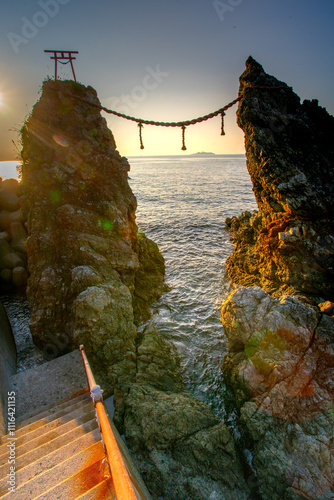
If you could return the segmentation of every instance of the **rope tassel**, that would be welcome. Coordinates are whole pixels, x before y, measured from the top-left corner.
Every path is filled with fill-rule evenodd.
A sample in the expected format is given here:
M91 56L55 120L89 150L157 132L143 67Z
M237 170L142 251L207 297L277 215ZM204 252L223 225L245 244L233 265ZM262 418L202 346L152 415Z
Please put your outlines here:
M141 148L143 151L144 147L142 137L142 133L143 123L141 122L138 123L139 131L140 146L140 150Z
M182 125L182 148L181 148L184 152L187 149L185 145L185 132L186 126L184 125Z
M221 134L222 136L225 135L224 126L224 116L227 114L223 111L222 110L221 117Z

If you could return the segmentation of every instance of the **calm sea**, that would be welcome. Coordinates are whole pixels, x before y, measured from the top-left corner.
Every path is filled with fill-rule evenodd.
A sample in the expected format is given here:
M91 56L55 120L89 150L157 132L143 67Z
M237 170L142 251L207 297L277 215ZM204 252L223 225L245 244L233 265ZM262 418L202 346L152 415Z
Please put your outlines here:
M257 208L249 175L247 171L245 155L218 155L210 157L194 156L158 157L130 157L130 185L137 198L137 223L140 230L157 243L165 259L166 267L166 281L172 289L155 304L153 321L163 337L176 345L181 358L182 368L187 388L197 397L211 404L217 414L223 417L222 392L224 387L221 369L222 360L226 350L226 342L220 318L220 306L230 284L224 276L225 261L232 251L232 245L224 225L225 218L240 214L243 210L252 210Z
M238 215L243 211L257 209L244 155L219 155L210 157L190 156L156 157L130 157L130 185L138 200L137 221L140 230L157 243L165 259L166 267L166 280L171 289L154 306L153 321L164 338L174 343L181 357L182 369L187 388L196 396L211 404L217 414L223 418L222 392L223 388L221 365L226 348L226 343L223 328L220 322L220 305L228 290L229 283L224 277L224 263L233 250L224 222L226 217ZM15 302L11 298L3 297L18 340L20 370L44 361L31 341L27 324L29 313L25 298L17 298ZM12 171L7 176L13 176L15 162L11 162Z

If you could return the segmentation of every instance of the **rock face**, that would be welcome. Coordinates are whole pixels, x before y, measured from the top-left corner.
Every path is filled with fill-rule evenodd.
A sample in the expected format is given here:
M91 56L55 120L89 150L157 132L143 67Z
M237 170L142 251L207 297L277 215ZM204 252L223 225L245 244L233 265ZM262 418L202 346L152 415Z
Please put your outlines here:
M284 296L280 300L272 298L259 287L248 288L240 287L223 303L222 319L229 343L229 352L224 359L223 368L226 377L235 394L242 421L253 441L259 482L259 489L263 499L332 498L334 490L334 318L325 315L289 296Z
M246 212L225 222L233 234L234 250L227 263L227 270L235 288L223 304L221 317L228 340L228 352L223 361L224 376L234 394L241 421L253 445L260 498L294 500L306 498L322 500L334 497L334 384L334 319L332 315L334 249L333 226L334 189L333 146L334 119L316 101L300 103L299 98L285 84L266 74L257 62L249 58L240 81L240 90L244 96L239 105L238 123L245 133L247 164L259 209L257 213Z
M23 151L22 189L24 196L23 208L27 217L28 233L27 248L30 274L27 292L31 313L30 327L34 341L38 347L49 353L51 357L73 350L83 343L94 366L100 373L104 372L104 385L106 389L114 386L119 377L132 378L135 372L135 351L136 323L149 315L149 304L161 295L163 289L164 261L155 243L138 234L135 218L136 200L128 184L128 161L119 155L112 135L98 109L91 104L99 105L95 90L70 81L44 82L42 98L35 106L22 131ZM151 273L143 274L145 268L149 268ZM147 301L140 300L143 295Z
M48 82L44 84L42 98L36 105L23 130L23 165L22 186L28 229L27 251L30 276L27 291L31 312L30 326L35 343L53 357L71 350L83 343L98 380L104 390L114 393L115 411L114 421L138 459L138 466L153 497L168 500L190 498L194 500L249 499L249 492L231 433L206 404L198 401L184 390L177 351L160 337L153 326L138 327L139 323L149 317L149 306L163 291L164 262L155 243L138 233L135 218L136 201L127 182L128 162L116 152L114 139L98 109L92 105L99 102L94 89L71 82Z
M333 143L334 119L314 100L301 103L299 97L284 83L265 73L261 65L249 57L246 64L246 70L240 78L240 91L244 96L240 103L237 115L239 125L245 133L247 164L259 210L255 213L244 213L241 217L228 220L227 224L234 235L235 249L227 264L227 270L232 281L245 285L259 285L269 292L300 294L312 298L330 300L334 293L334 151Z

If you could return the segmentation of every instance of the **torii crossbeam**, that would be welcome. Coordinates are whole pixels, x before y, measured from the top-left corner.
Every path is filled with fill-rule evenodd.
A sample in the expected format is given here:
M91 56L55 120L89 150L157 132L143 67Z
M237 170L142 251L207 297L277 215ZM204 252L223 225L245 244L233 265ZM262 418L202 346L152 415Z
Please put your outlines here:
M72 61L76 59L76 57L73 57L72 54L77 54L80 52L76 51L66 51L48 50L44 50L45 53L52 53L54 57L50 57L50 58L55 60L55 80L57 80L57 64L58 60L61 64L66 64L70 63L71 64L72 72L74 77L74 81L76 82L76 78ZM66 61L67 62L62 62L62 61Z

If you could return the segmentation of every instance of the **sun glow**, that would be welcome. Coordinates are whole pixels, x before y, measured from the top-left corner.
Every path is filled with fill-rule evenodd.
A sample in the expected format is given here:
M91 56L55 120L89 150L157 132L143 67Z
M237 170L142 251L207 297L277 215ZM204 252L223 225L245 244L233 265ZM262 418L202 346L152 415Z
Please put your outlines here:
M2 108L4 104L3 94L0 92L0 108Z

